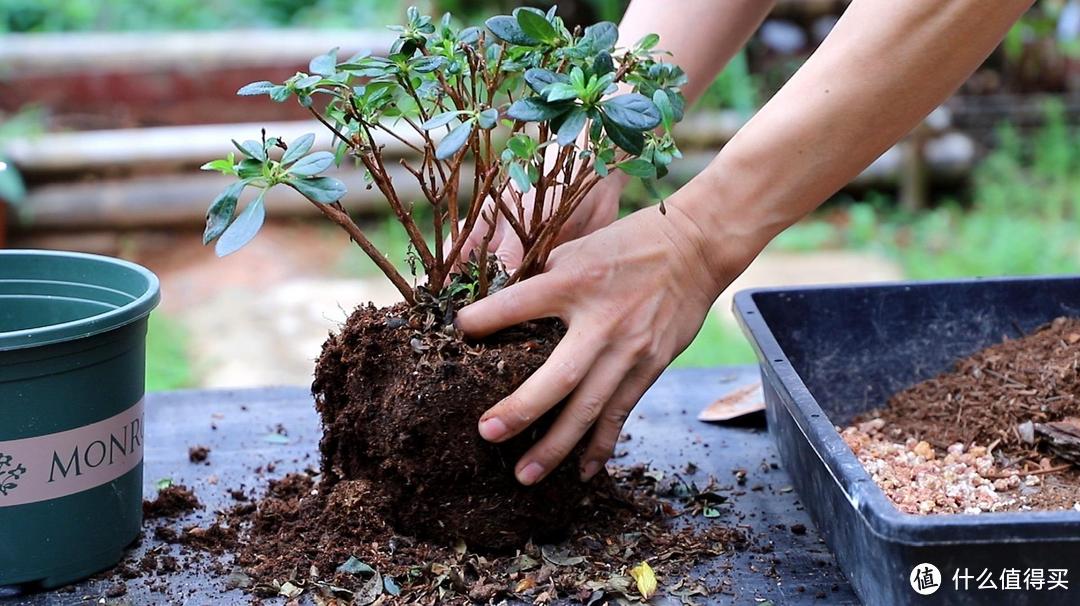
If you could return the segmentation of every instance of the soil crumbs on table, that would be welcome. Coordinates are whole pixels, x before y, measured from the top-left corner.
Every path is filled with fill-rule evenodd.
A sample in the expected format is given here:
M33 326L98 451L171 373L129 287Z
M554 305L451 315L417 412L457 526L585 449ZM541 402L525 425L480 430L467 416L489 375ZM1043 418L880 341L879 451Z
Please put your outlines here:
M744 533L715 519L727 499L711 484L703 488L641 465L613 470L613 489L591 496L590 515L573 527L563 543L539 545L529 542L508 553L475 553L464 541L448 546L397 535L381 516L376 494L362 481L340 481L325 491L314 469L270 481L264 497L219 511L209 526L165 523L147 531L165 543L181 545L181 567L219 577L222 589L244 589L257 598L311 599L317 604L489 604L508 600L539 604L563 601L586 604L636 603L658 591L686 603L722 590L720 581L710 584L689 574L694 565L716 556L751 547ZM119 565L111 574L129 579L142 577L153 591L171 594L167 573L175 571L176 559L163 554L169 545L157 545L141 559Z
M167 486L161 489L153 500L144 500L142 506L144 519L162 518L176 518L203 507L192 490L181 484Z
M894 395L883 408L863 414L840 433L874 479L901 511L918 514L1080 509L1080 436L1080 318L1059 318L1022 338L1008 339L957 362L951 370Z

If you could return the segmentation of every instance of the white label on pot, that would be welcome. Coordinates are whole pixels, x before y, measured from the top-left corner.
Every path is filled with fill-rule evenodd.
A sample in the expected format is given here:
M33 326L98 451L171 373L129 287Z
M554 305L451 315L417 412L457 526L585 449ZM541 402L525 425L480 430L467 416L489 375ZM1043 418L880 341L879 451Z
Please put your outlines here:
M143 459L143 400L141 399L128 409L110 418L71 430L40 436L0 442L0 508L49 500L81 492L115 480L134 468Z

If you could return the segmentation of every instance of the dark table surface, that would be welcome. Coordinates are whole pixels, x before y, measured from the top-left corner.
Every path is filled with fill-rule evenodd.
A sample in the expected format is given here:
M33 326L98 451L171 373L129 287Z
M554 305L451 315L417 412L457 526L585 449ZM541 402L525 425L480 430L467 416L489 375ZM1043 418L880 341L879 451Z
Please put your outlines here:
M718 557L693 571L711 587L723 584L726 591L697 601L712 604L858 604L856 597L805 512L775 454L761 413L724 425L696 421L697 413L709 403L760 381L755 366L667 371L641 401L625 428L631 439L619 446L626 454L614 462L619 466L641 462L668 473L678 473L703 485L712 474L730 498L720 518L701 522L740 525L760 548ZM318 465L319 424L308 390L299 386L254 389L168 392L148 395L146 408L145 493L154 494L157 481L165 478L193 487L206 507L199 516L208 521L214 511L231 503L226 490L244 485L248 490L264 486L267 479ZM0 599L0 603L30 606L86 603L109 604L247 604L250 597L236 590L222 594L223 580L197 572L181 571L167 581L171 587L183 587L182 596L151 592L141 579L129 581L127 594L119 598L102 597L113 581L91 580L58 592ZM205 445L211 449L209 464L192 464L188 459L188 446ZM169 549L148 537L135 549L142 551L152 548ZM746 484L736 485L735 471L746 470ZM287 441L275 436L278 423L287 430ZM693 476L684 474L688 461L698 466Z

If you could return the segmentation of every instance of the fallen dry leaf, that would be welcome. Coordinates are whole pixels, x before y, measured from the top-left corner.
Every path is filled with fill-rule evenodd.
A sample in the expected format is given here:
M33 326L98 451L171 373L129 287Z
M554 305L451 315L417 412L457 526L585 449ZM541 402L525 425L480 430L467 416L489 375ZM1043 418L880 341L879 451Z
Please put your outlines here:
M756 412L765 410L765 404L760 382L755 382L728 394L714 402L701 411L698 416L699 420L712 422L727 421Z
M534 577L529 576L521 580L515 587L514 592L518 594L523 593L537 586Z
M656 593L658 586L657 578L652 568L648 563L643 561L629 571L631 576L636 582L637 588L642 597L646 600L650 599Z

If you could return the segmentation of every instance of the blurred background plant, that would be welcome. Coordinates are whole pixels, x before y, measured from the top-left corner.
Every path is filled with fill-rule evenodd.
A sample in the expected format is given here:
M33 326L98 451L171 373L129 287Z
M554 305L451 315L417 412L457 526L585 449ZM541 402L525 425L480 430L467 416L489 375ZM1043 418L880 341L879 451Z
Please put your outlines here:
M329 48L382 51L392 37L382 26L400 21L410 3L433 15L448 11L469 25L520 5L510 0L399 2L392 0L7 0L0 4L0 67L0 163L0 199L17 200L25 181L25 201L8 219L7 245L64 248L119 255L145 263L163 277L165 300L151 327L149 380L152 388L304 382L325 332L353 306L369 299L381 304L392 300L371 263L288 196L268 202L283 209L252 248L220 263L200 247L203 205L223 183L194 170L203 160L228 151L208 144L250 134L251 123L312 131L304 112L272 111L233 94L249 80L284 80ZM1080 0L1038 0L991 57L937 113L815 213L780 236L734 287L795 283L1080 272L1080 73ZM779 0L773 13L687 115L675 136L685 154L658 188L669 193L692 176L810 55L843 12L845 0ZM677 365L694 366L752 362L753 356L730 316L726 294ZM365 222L377 245L403 266L409 241L395 223L373 211L383 206L361 183L351 183L347 205ZM570 25L619 20L627 0L526 1L543 9L555 4ZM643 189L630 187L624 197L624 213L649 203ZM249 311L242 320L225 323L239 305Z
M6 202L13 205L21 202L26 194L25 185L17 167L4 153L5 143L18 138L31 138L41 133L43 129L42 111L31 107L25 107L9 116L0 111L0 204Z

